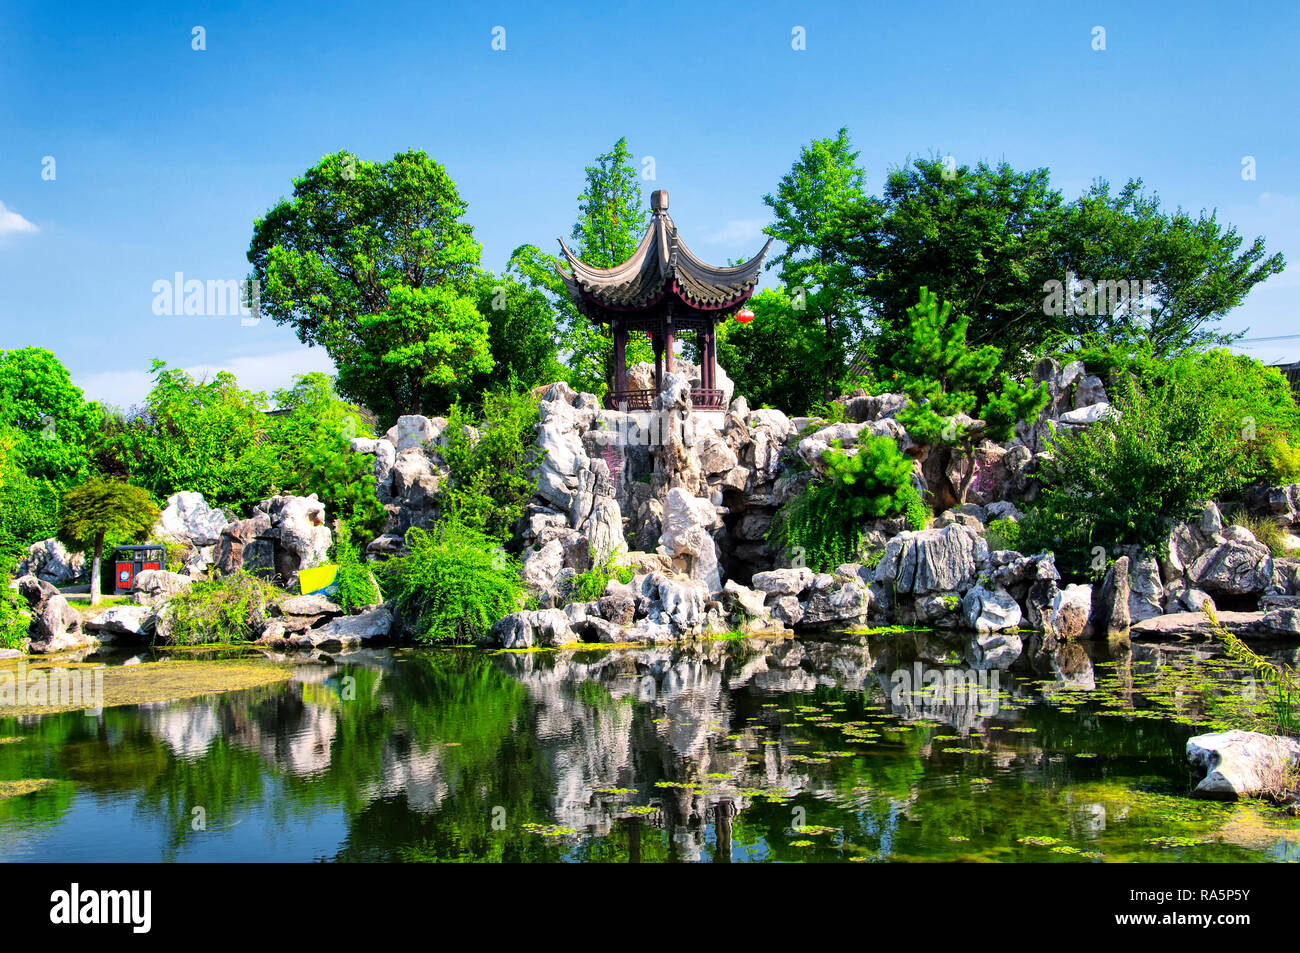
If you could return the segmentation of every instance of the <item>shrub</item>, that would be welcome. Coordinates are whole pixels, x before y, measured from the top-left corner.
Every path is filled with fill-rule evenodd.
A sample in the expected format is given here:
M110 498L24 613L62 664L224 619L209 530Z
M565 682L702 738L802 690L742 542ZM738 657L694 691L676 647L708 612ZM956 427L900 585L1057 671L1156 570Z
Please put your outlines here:
M339 520L333 550L333 558L338 567L335 589L334 601L346 611L373 604L375 600L375 590L372 573L368 564L362 560L346 522Z
M23 609L20 598L15 590L5 587L0 589L0 649L21 649L23 641L27 634L30 618Z
M607 560L602 566L595 566L573 578L570 593L570 600L574 602L589 602L601 597L609 581L616 578L623 584L630 583L635 574L630 567L614 567L611 560Z
M989 523L986 530L986 537L991 550L1018 550L1020 546L1022 537L1022 530L1020 524L1015 520L1002 518L994 520Z
M1250 531L1258 541L1268 547L1274 556L1289 556L1293 553L1283 542L1283 530L1276 522L1267 517L1252 517L1239 510L1232 520L1234 524L1242 526Z
M1233 479L1229 466L1238 448L1236 428L1195 393L1174 378L1163 386L1140 390L1127 380L1121 380L1112 404L1118 412L1093 425L1053 440L1050 455L1041 457L1044 484L1038 505L1027 513L1020 532L1030 551L1053 550L1064 572L1084 573L1094 547L1101 547L1111 559L1120 546L1134 544L1149 548L1159 543L1170 521L1190 518L1198 501L1212 498Z
M923 525L929 514L910 482L911 464L891 438L871 436L859 443L857 454L844 453L838 445L824 454L828 470L823 478L814 478L805 490L778 512L768 536L789 553L801 550L805 564L818 571L826 571L842 563L854 561L860 555L863 525L869 519L907 513L910 524L917 519Z
M514 527L523 515L528 500L536 490L536 468L544 454L534 444L539 411L538 404L528 393L517 390L513 381L506 388L485 393L483 397L482 420L476 424L465 408L457 403L450 411L441 453L450 470L448 485L442 496L444 511L455 515L459 522L481 532L494 541L504 543L512 538Z
M230 576L194 581L190 587L173 597L167 604L171 615L168 639L171 643L181 645L209 644L251 641L255 636L268 609L283 597L284 593L268 582L242 569Z
M455 516L446 517L427 532L414 527L405 534L409 554L378 565L383 592L395 600L397 609L412 628L419 642L482 640L496 621L517 609L524 591L518 563L480 530L461 523Z

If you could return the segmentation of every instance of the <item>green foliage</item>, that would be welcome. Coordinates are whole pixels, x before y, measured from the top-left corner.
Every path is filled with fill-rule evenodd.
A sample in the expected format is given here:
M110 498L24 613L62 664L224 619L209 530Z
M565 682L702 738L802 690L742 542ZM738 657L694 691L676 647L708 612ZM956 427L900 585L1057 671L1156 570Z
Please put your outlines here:
M634 576L633 570L629 567L615 567L610 559L602 565L595 566L575 576L572 581L570 592L570 602L590 602L602 596L609 581L615 579L624 584L630 583Z
M1211 621L1216 638L1222 642L1229 657L1253 672L1262 684L1272 708L1272 716L1257 728L1266 731L1278 731L1295 736L1300 734L1300 672L1288 665L1262 657L1256 653L1220 624L1213 609L1207 607L1206 611Z
M304 343L323 345L339 369L339 392L371 408L383 422L391 423L401 414L420 413L436 394L445 392L461 376L490 370L488 323L476 307L474 284L481 250L463 216L467 207L443 167L415 149L383 163L361 160L344 151L327 156L295 181L292 200L283 200L255 223L248 256L261 289L261 308L279 323L292 325Z
M460 403L452 407L439 451L451 471L448 484L442 495L443 511L455 514L460 522L503 544L511 539L515 525L522 518L528 500L536 490L535 471L543 453L534 446L540 405L531 395L516 388L512 382L503 388L484 393L482 401L482 418L476 421Z
M1177 378L1142 391L1123 378L1112 395L1116 413L1093 425L1053 440L1051 458L1042 458L1043 487L1039 502L1027 515L1021 530L1030 551L1053 550L1062 569L1075 574L1085 571L1091 548L1098 545L1113 555L1122 545L1154 546L1160 542L1170 520L1190 518L1198 501L1212 498L1232 480L1232 462L1239 442L1232 424Z
M100 556L105 539L117 544L142 540L157 522L160 511L145 489L103 477L94 477L86 483L65 492L62 501L62 517L59 539L72 551L94 551L96 558Z
M1035 417L1050 399L1046 385L1013 381L1007 373L998 371L1003 364L1003 351L992 345L974 348L967 344L968 317L953 313L951 302L940 303L938 296L922 286L918 302L908 309L908 331L895 358L896 378L910 401L896 416L916 442L948 445L965 458L965 473L957 496L962 503L974 474L974 452L979 443L986 439L999 442L1009 439L1018 421ZM984 420L983 426L973 427L958 421L958 415Z
M101 470L147 489L156 499L163 499L180 490L200 491L210 505L240 508L265 497L282 470L275 447L267 442L266 395L242 391L233 375L223 371L206 381L198 381L181 369L167 367L163 361L152 362L155 383L142 408L128 414L114 413L106 419L98 456Z
M799 323L804 325L796 348L814 361L809 366L818 370L817 386L807 397L835 397L836 385L844 372L849 351L863 338L866 330L860 239L856 224L878 216L878 201L868 197L863 188L863 176L846 129L841 128L834 137L815 141L801 149L799 157L779 183L775 194L764 195L764 202L772 211L775 222L764 231L785 246L767 266L778 268L781 281L797 297ZM820 334L820 347L805 353L815 326Z
M259 577L242 570L228 576L196 581L169 601L167 610L171 615L168 639L173 645L211 644L253 641L269 608L284 596L283 592Z
M339 399L328 376L317 373L298 376L293 387L276 393L277 414L269 419L267 440L282 468L276 483L281 491L302 495L316 493L330 515L346 523L356 545L364 545L381 532L387 516L376 497L373 467L368 456L351 451L351 438L371 436L360 408Z
M414 527L406 533L407 554L379 564L380 581L386 595L394 599L399 612L414 631L416 640L425 643L448 641L483 641L496 620L516 610L523 594L519 563L480 531L449 515L428 532Z
M337 526L333 551L333 559L338 568L333 600L346 611L374 604L376 600L375 586L370 566L362 560L346 522L340 521Z
M19 435L15 429L7 425L0 425L0 562L10 562L31 543L55 535L59 525L59 504L61 489L55 483L29 475L24 468L17 449Z
M21 600L16 591L6 587L0 589L0 649L22 649L22 643L27 634L30 618L24 610Z
M756 318L746 325L733 320L722 322L717 329L717 360L735 383L735 392L746 397L752 407L774 407L797 416L812 411L814 402L825 398L826 331L823 323L803 309L782 289L763 289L748 303Z
M919 518L923 526L928 513L915 490L910 485L911 463L898 449L895 441L886 437L869 437L860 443L856 454L850 455L836 448L823 454L828 468L825 478L814 478L803 491L778 512L768 536L787 554L801 553L805 564L817 571L828 571L843 563L857 560L861 550L863 525L867 520L907 512L909 522Z
M608 152L597 156L594 164L587 167L584 191L578 198L578 219L571 233L572 250L582 261L597 267L609 267L622 263L635 251L649 223L647 205L641 192L639 177L624 137ZM530 244L521 246L512 253L509 270L521 276L534 290L547 294L556 313L561 355L568 370L567 381L577 390L603 396L607 388L607 378L613 355L612 337L603 326L593 323L575 307L556 268L557 258ZM627 344L626 359L629 366L642 361L653 361L653 350L642 335L633 335Z
M901 497L903 501L903 512L906 517L908 529L914 531L920 531L927 527L933 514L930 506L926 504L917 488L910 483L901 490Z
M86 479L93 469L90 448L99 425L101 411L97 404L85 402L81 390L72 384L69 373L51 351L30 347L0 352L0 428L6 431L13 466L34 481L45 481L61 490Z
M987 526L986 535L990 550L1020 550L1022 532L1019 521L1007 518L992 520Z

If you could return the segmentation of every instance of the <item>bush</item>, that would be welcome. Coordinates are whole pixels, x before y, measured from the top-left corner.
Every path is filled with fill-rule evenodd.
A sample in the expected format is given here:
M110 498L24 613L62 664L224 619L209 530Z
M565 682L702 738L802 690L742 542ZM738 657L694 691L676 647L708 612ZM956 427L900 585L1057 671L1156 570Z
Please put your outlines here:
M1021 525L1015 520L1003 518L994 520L989 523L986 530L986 536L990 550L1019 550L1022 537Z
M230 576L196 581L187 589L173 597L167 604L171 613L169 642L180 645L211 644L250 641L254 639L269 608L285 596L282 590L242 569Z
M768 536L785 551L802 555L804 564L817 571L827 571L842 563L854 561L861 553L863 524L870 519L906 513L910 524L918 520L923 527L930 513L910 483L911 464L891 438L871 436L859 443L857 454L849 455L837 446L823 455L828 468L824 478L814 478L807 488L778 512Z
M23 609L21 600L16 591L5 587L0 590L0 649L22 649L22 643L27 634L30 618Z
M609 581L616 578L623 584L630 583L635 574L630 567L614 567L611 561L607 560L603 565L594 567L575 576L572 581L570 592L570 602L590 602L602 596Z
M1063 572L1085 573L1094 547L1101 547L1111 559L1122 545L1157 546L1171 521L1190 518L1198 502L1213 497L1234 480L1230 466L1240 446L1234 424L1176 378L1161 386L1142 390L1121 379L1112 405L1119 412L1087 428L1054 439L1049 457L1040 457L1044 482L1039 504L1027 513L1020 532L1030 551L1052 550Z
M394 599L399 612L415 632L415 638L421 642L483 640L496 620L518 609L523 591L519 564L482 531L466 525L450 515L427 532L414 527L405 534L409 555L394 558L379 565L380 581L386 595Z
M335 587L334 601L345 611L349 612L355 608L371 605L375 600L373 576L369 565L362 560L346 522L339 521L333 549L333 558L338 568Z
M1259 542L1267 546L1274 556L1289 556L1293 553L1283 542L1283 530L1275 521L1267 517L1253 517L1248 515L1243 511L1239 511L1232 519L1232 522L1249 530Z
M445 433L445 444L439 450L450 471L448 485L442 497L444 511L453 514L460 523L481 532L495 542L504 543L512 539L514 527L523 516L527 502L536 490L536 468L544 455L534 444L539 413L538 402L527 393L518 391L513 380L506 388L485 393L483 397L482 420L476 423L464 407L458 404L451 408Z

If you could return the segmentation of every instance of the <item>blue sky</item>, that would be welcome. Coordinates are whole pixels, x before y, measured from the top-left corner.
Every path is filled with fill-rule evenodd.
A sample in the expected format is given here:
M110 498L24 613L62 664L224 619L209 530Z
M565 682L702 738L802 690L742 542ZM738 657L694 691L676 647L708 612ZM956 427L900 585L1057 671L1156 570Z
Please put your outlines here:
M191 369L233 369L247 386L272 390L303 370L330 369L328 360L267 319L250 328L237 317L155 316L153 284L177 273L204 281L244 278L252 221L291 189L291 178L340 147L375 160L415 146L445 164L467 201L486 267L502 268L514 246L531 241L551 251L572 226L584 165L623 135L636 157L654 157L657 186L670 190L675 220L696 252L720 262L754 253L768 214L761 201L809 140L848 126L874 192L889 168L917 155L952 154L960 163L1006 160L1018 168L1046 167L1070 199L1098 178L1142 177L1170 208L1209 209L1296 264L1260 287L1224 323L1260 336L1300 333L1300 101L1300 3L731 3L590 4L278 3L0 3L0 348L43 345L58 354L90 397L126 404L144 397L152 357ZM1263 360L1300 359L1300 340L1249 346ZM1092 50L1093 27L1106 28L1106 50ZM191 49L194 26L205 29L206 51ZM1255 157L1257 178L1242 180L1244 156ZM806 50L791 49L794 27L805 29ZM491 49L496 26L505 27L506 50ZM46 156L54 158L55 179L42 178Z

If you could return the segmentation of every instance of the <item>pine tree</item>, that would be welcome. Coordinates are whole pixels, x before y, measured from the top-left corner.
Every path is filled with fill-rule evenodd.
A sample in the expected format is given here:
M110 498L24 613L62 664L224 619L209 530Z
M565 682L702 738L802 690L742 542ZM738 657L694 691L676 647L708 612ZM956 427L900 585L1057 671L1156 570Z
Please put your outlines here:
M954 313L950 302L941 302L937 295L922 286L918 302L907 310L908 332L904 348L895 356L896 380L910 401L896 416L917 443L944 445L965 461L957 502L964 503L975 472L975 449L982 440L1001 442L1009 439L1017 422L1035 416L1049 399L1046 385L1014 381L998 368L1004 365L1003 349L991 345L973 349L967 342L968 317Z

